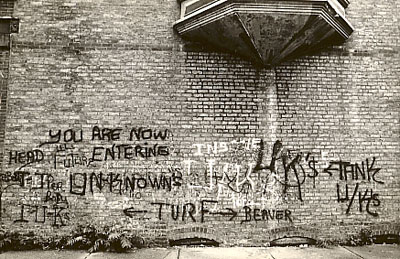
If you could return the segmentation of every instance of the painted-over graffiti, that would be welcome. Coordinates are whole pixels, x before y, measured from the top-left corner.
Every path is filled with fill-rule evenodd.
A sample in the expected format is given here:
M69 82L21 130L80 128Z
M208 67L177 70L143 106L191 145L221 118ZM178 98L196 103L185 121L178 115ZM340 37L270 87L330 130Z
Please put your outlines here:
M283 186L283 193L286 194L290 188L295 188L297 192L297 197L301 202L303 199L302 188L308 179L314 180L319 174L315 164L318 163L313 156L309 152L305 155L301 153L294 154L284 147L280 141L276 141L272 149L272 153L269 159L265 157L264 144L263 140L252 140L246 142L252 144L247 146L256 150L256 158L244 164L239 161L234 163L222 161L218 161L214 158L210 158L205 161L201 167L207 174L203 183L193 184L189 184L189 188L205 188L209 190L216 189L228 189L232 192L238 194L242 193L247 194L251 192L267 193L271 190L270 187L277 184ZM186 174L190 176L195 174L193 171L201 162L194 160L184 160ZM228 150L228 145L214 144L212 150L219 150L214 147L225 147L224 150ZM199 152L199 145L196 145L196 155L203 154ZM263 185L259 184L261 179L263 179ZM201 145L204 147L209 145ZM208 152L211 149L207 148ZM315 180L313 184L315 187Z

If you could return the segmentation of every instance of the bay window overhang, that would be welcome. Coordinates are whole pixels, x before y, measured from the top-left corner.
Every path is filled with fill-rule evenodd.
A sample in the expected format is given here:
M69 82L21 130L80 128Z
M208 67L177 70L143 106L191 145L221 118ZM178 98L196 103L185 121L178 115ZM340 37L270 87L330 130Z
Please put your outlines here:
M201 43L219 50L223 50L243 57L255 63L265 66L276 65L284 61L313 52L316 49L345 41L354 30L345 17L345 10L349 4L347 0L247 0L180 0L181 11L179 20L174 23L175 30L185 39Z

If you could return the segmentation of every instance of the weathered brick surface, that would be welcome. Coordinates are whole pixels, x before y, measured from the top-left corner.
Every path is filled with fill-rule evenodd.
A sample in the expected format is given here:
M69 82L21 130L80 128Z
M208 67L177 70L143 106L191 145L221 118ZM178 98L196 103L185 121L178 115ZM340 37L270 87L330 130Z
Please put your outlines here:
M0 51L0 154L3 154L4 142L5 121L6 115L6 111L7 89L8 75L9 69L8 71L9 59L9 50L7 49L3 49L1 50ZM3 160L3 156L1 156L0 161L0 165L2 165Z
M0 3L0 8L1 6L0 12L0 16L4 16L8 17L12 16L14 5L14 0L1 0Z
M7 89L7 85L9 74L9 55L10 53L7 47L3 46L4 47L0 47L0 166L2 166L3 153L4 143L4 137L5 123L6 111ZM14 1L4 0L0 0L0 17L8 17L12 16ZM7 45L4 43L8 42L9 35L5 34L0 34L0 39L1 45Z
M172 30L172 24L178 18L179 8L175 1L53 1L20 1L15 2L14 15L20 18L21 30L12 37L1 187L1 221L4 228L31 230L43 235L67 234L79 222L107 224L138 233L150 242L165 244L168 239L200 237L213 239L225 245L265 245L276 238L301 235L317 239L323 238L340 239L366 226L396 231L399 221L399 91L399 35L396 17L399 3L388 1L378 5L373 1L352 1L348 11L348 18L356 29L350 40L342 46L283 64L273 69L257 69L248 62L227 54L200 50L179 38ZM100 138L98 131L106 128L114 132ZM347 172L347 179L340 179L340 169Z

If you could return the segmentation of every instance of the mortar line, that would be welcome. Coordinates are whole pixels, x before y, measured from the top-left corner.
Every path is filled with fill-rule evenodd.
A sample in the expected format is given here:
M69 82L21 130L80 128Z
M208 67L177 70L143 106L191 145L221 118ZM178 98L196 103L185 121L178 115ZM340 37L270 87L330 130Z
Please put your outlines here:
M93 253L87 253L89 254L85 256L84 259L86 259Z
M180 259L180 253L181 249L178 249L178 252L177 259Z
M360 258L365 259L365 258L355 252L354 252L347 248L342 246L338 246L340 247L355 255Z

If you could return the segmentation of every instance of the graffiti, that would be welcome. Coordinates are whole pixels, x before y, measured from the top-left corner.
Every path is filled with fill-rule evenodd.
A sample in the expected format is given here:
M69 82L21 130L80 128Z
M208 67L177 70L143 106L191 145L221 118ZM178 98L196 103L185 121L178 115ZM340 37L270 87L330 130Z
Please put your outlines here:
M210 216L216 215L229 216L229 220L231 221L237 216L237 212L232 209L227 209L227 212L215 211L211 211L208 207L208 205L213 204L218 204L218 201L214 200L200 200L200 210L197 214L195 203L186 203L182 205L178 205L160 202L151 203L151 205L156 206L157 210L157 216L158 220L163 220L165 215L171 219L175 221L179 219L182 221L189 220L189 219L193 222L199 222L204 223L205 221L206 215L212 215Z
M123 210L124 215L130 218L134 218L138 215L155 212L153 216L159 220L169 220L186 222L186 221L203 223L213 219L222 217L223 220L230 221L235 221L241 217L240 224L252 222L267 221L283 221L292 222L292 212L287 209L262 209L254 207L244 206L237 210L230 208L218 208L219 202L215 200L204 199L197 202L197 204L190 202L182 204L174 204L162 202L154 202L149 205L154 206L148 210L138 210L133 207L127 208ZM212 208L216 204L217 208Z
M151 173L147 173L143 175L133 174L127 174L123 175L118 173L108 172L109 173L98 172L94 172L90 174L84 173L70 173L70 193L73 194L82 196L86 194L87 189L93 194L96 189L100 192L107 190L111 193L116 193L121 195L127 192L133 193L138 190L149 189L170 191L174 188L179 188L182 184L182 175L178 169L170 175L163 174L155 175Z
M95 167L92 160L88 158L84 155L77 153L71 153L65 154L55 153L53 156L53 167L54 169L63 168L73 168L78 166L89 167Z
M210 190L216 187L220 190L223 188L227 188L233 192L246 194L258 191L265 194L268 192L267 188L272 183L277 183L283 186L283 193L286 194L290 188L297 188L297 198L303 202L302 187L308 178L313 179L313 185L315 188L315 178L320 174L316 168L317 160L309 153L305 156L301 153L292 154L288 149L284 148L280 141L276 141L273 147L269 165L264 165L264 141L256 139L252 141L247 142L249 148L254 148L258 145L258 152L256 161L250 161L245 165L237 163L231 163L220 161L218 166L215 159L208 159L203 167L209 174L204 178L207 185L190 183L189 188L205 188ZM184 160L184 166L188 176L196 176L192 170L198 162L193 160ZM265 179L262 190L257 190L256 186L260 179L263 174ZM214 148L211 150L220 150L221 143L214 143ZM202 146L196 145L197 149L195 154L204 154L200 151Z
M122 129L120 128L113 129L105 128L101 129L97 126L94 126L92 129L92 136L91 140L95 140L95 139L99 140L103 140L105 139L108 141L112 141L119 140Z
M128 208L127 208L123 210L123 213L127 216L131 218L133 218L135 214L141 214L149 212L146 210L136 210L132 207Z
M288 192L289 188L297 188L297 196L300 201L303 201L302 187L305 183L307 178L310 178L314 180L314 188L315 186L315 179L319 174L315 166L317 162L314 157L313 158L309 152L303 160L304 155L301 153L297 153L294 155L288 149L284 148L280 141L276 141L273 146L269 165L263 165L264 155L264 142L261 140L260 147L257 159L257 162L254 168L254 172L266 170L273 174L278 182L283 186L283 192L284 194ZM306 165L301 164L305 159ZM307 173L307 169L310 171Z
M161 130L140 127L131 129L127 137L128 141L152 141L152 143L145 142L132 144L130 143L114 144L105 146L103 145L98 145L91 147L90 155L72 152L74 148L73 144L81 142L85 139L85 135L82 129L78 130L69 129L64 131L60 129L55 131L51 130L48 133L50 140L38 145L41 147L46 145L57 144L55 153L53 158L55 170L59 165L68 168L72 168L76 166L94 166L93 162L100 162L114 160L132 160L136 158L146 158L161 156L169 156L171 152L168 145L153 142L155 141L165 141L172 135L171 131L167 129ZM122 140L123 128L101 128L95 125L91 130L91 138L86 140L89 142L93 141L117 141ZM24 160L24 154L19 154L10 156L10 161L15 160ZM69 151L69 154L65 154L59 155L58 153L63 153ZM41 156L43 159L43 152L41 152Z
M17 184L22 187L25 186L26 179L26 176L30 174L31 173L23 171L17 170L19 171L13 171L15 172L8 171L2 174L0 174L0 183L6 183Z
M51 202L55 204L68 204L67 198L64 196L59 192L51 191L47 191L46 194L44 203L45 202Z
M161 220L163 219L164 211L163 212L163 207L169 207L170 209L170 218L176 221L180 216L181 215L182 222L183 221L185 221L186 216L190 217L193 222L197 222L194 216L193 215L195 211L195 205L192 203L187 203L183 205L176 205L172 204L155 202L150 204L158 206L158 219Z
M162 140L166 140L168 136L172 134L170 130L167 129L163 130L155 130L148 128L138 127L140 128L132 128L130 132L130 136L128 140L133 141L135 136L136 140L149 140L153 139L156 140L160 139Z
M28 152L22 151L9 151L9 160L8 164L10 165L15 164L23 164L22 168L30 164L34 163L38 163L44 160L44 155L42 151L38 149L33 149L35 150L27 151Z
M324 168L311 152L304 153L286 149L280 141L275 142L270 153L269 159L265 159L266 152L263 140L257 141L246 141L247 150L257 149L257 154L255 160L251 160L246 164L237 162L233 163L218 160L214 155L230 151L229 142L213 142L213 144L194 144L194 157L210 155L210 158L204 161L184 160L184 171L191 181L187 183L189 188L206 191L217 190L217 198L230 196L235 207L246 206L260 206L265 199L281 198L291 193L300 201L304 201L304 191L311 185L306 185L310 180L313 188L317 188L316 179L322 172L335 177L341 182L346 182L345 187L338 183L336 187L337 199L338 203L348 203L346 214L349 214L354 203L358 200L360 212L366 212L374 217L379 215L371 208L380 206L379 194L375 193L372 188L365 188L363 191L359 182L352 188L347 181L365 181L380 184L385 184L379 177L381 169L376 166L376 158L368 159L359 163L353 163L342 161L332 161ZM282 187L280 196L277 193L276 184ZM254 202L256 198L259 202Z
M59 144L55 146L55 151L51 153L51 157L50 160L52 161L54 170L55 169L64 168L72 168L80 166L85 167L93 167L96 165L93 165L92 161L84 154L79 153L74 151L75 146L71 144Z
M69 142L75 143L84 141L83 140L83 130L76 131L73 129L69 129L64 131L60 130L57 130L55 134L50 128L49 133L50 140L46 142L40 144L39 147L41 147L45 145L54 144L60 143L62 141L65 143L71 143Z
M348 202L348 206L345 214L349 214L357 195L358 198L359 208L359 212L363 212L364 205L365 205L365 209L367 213L375 217L379 215L377 212L371 211L370 206L379 207L381 203L379 199L379 195L373 192L373 190L367 188L364 193L361 191L359 191L360 184L357 182L352 193L350 198L349 193L349 187L346 183L343 193L341 190L339 184L337 184L337 201L340 203L344 203Z
M25 175L29 175L29 173L22 171L17 171L13 172L7 171L6 173L2 174L0 174L0 219L2 218L3 212L3 195L7 189L13 186L24 186L25 184ZM6 185L3 184L5 183Z
M45 224L49 217L53 226L66 226L65 222L70 220L70 213L67 211L67 207L56 205L49 206L45 205L40 206L34 205L25 204L21 204L20 209L19 218L13 221L16 223L25 223L32 222Z
M23 171L17 171L12 173L8 172L0 176L2 180L1 183L10 183L10 185L18 186L24 188L28 188L31 190L44 190L60 192L64 192L63 185L63 181L56 181L52 175L47 173L39 173L37 172L33 174Z
M339 181L336 186L337 192L337 203L347 203L346 214L350 214L351 209L357 200L359 205L358 208L359 212L365 211L370 215L377 217L379 214L371 209L371 206L375 207L379 207L381 203L379 196L372 188L366 188L363 190L358 181L381 184L385 183L378 178L378 175L382 168L376 168L376 158L373 156L372 161L368 159L359 163L352 163L344 161L331 161L328 167L324 169L324 172L328 174L332 177L338 177ZM351 183L355 183L354 188L351 187Z
M92 152L91 161L99 161L120 160L124 159L127 160L131 160L138 157L145 158L161 156L167 156L170 154L168 146L155 144L153 145L148 145L146 142L142 145L137 145L121 144L115 145L115 144L110 147L97 146L93 147Z
M183 204L173 204L162 202L154 202L150 204L156 212L155 215L158 220L165 220L166 218L171 219L175 221L179 220L183 222L189 220L193 222L205 222L205 217L207 214L211 215L215 215L230 216L229 220L233 220L238 213L233 210L228 208L228 212L220 212L210 211L207 207L208 204L218 204L218 201L212 200L200 200L200 209L198 212L196 209L196 205L190 202ZM141 214L151 212L147 210L136 210L132 207L123 210L123 213L127 216L133 218L137 214Z
M334 161L330 162L329 167L323 170L331 176L337 173L339 175L339 179L344 181L353 180L365 180L369 182L373 181L379 184L384 184L384 182L376 178L378 173L382 170L380 168L373 167L375 166L376 159L374 156L371 162L368 158L360 163L362 164L357 163L351 164L353 163L342 161ZM350 179L349 177L350 174Z
M55 153L64 152L71 150L71 151L76 147L72 144L60 144L55 146L55 151L56 149Z
M244 189L254 187L254 183L250 176L254 165L250 163L247 168L235 163L224 163L220 166L216 166L216 160L212 159L206 161L206 168L209 180L208 181L208 188L203 185L194 185L193 183L189 183L189 188L206 188L211 190L217 185L223 185L227 187L231 190L238 193L245 191ZM193 175L192 169L196 161L192 160L185 160L184 162L186 165L186 172L189 176Z
M236 217L238 213L231 208L225 208L225 211L209 212L211 215L215 215L228 216L230 217L229 220L230 221L234 220Z
M71 197L100 194L126 197L125 201L135 201L132 206L125 204L122 210L123 215L132 220L147 219L152 215L154 220L203 223L211 220L240 222L240 224L259 222L293 223L293 215L291 210L278 208L291 202L304 202L311 188L317 189L320 178L334 180L329 182L336 199L331 200L338 206L344 206L346 215L354 212L365 213L377 217L381 199L373 187L385 184L380 176L381 170L375 157L355 163L340 160L336 161L321 161L319 154L288 149L279 139L269 146L260 138L245 138L229 141L212 141L208 143L194 143L190 154L184 154L185 159L173 156L178 154L172 145L172 132L168 129L159 129L139 126L126 128L93 126L86 131L82 129L50 129L46 134L47 139L36 148L24 150L11 150L6 153L10 169L0 174L0 219L4 216L16 223L38 223L65 226L71 218L70 205ZM175 197L175 201L159 202L159 198L165 194ZM19 191L27 193L27 199L10 195ZM3 207L3 196L9 198ZM136 205L143 202L148 203L145 207Z
M285 210L265 209L261 209L255 208L253 209L247 206L246 206L242 209L244 209L245 219L241 221L241 225L242 224L246 222L256 221L269 221L276 220L278 221L283 220L287 221L292 222L291 213L291 211L287 209Z
M46 134L47 139L39 144L37 148L26 151L12 150L8 152L8 166L16 165L20 167L0 175L0 219L4 216L3 211L10 218L18 211L18 217L14 219L14 223L24 223L28 222L43 223L52 221L53 226L64 226L68 221L70 216L68 196L75 195L79 196L99 192L121 195L128 194L130 198L140 199L145 190L161 190L169 192L180 187L183 183L182 173L177 169L171 169L168 173L162 172L158 173L148 172L143 173L110 171L88 171L99 166L99 162L106 162L120 160L130 161L139 158L146 158L170 155L169 145L157 142L167 140L173 135L169 129L152 129L144 127L133 127L127 131L128 135L124 137L124 129L119 127L113 128L105 128L94 126L86 133L83 129L50 129ZM13 198L7 201L7 208L2 207L3 193L16 187L31 194L19 201ZM52 167L53 173L40 171L29 166L35 164L42 164L42 170L46 170L47 164ZM123 140L137 143L111 143ZM107 145L98 142L108 141ZM70 172L76 169L77 172Z
M17 219L14 220L14 223L26 223L30 222L41 223L46 223L50 217L53 226L64 226L66 221L69 220L69 212L67 211L68 205L67 197L62 194L64 191L62 181L56 181L52 175L47 173L32 173L20 170L13 172L8 171L5 173L0 175L0 182L1 186L0 197L0 216L3 216L2 197L6 190L13 186L28 189L32 195L31 200L35 201L36 199L41 200L41 199L36 192L38 190L45 190L44 205L31 204L26 201L24 201L17 206L19 211Z
M193 156L202 156L206 155L223 153L231 151L240 150L246 150L248 151L253 149L257 149L262 140L258 138L250 138L246 139L234 140L230 142L213 142L213 144L194 144L196 151Z

